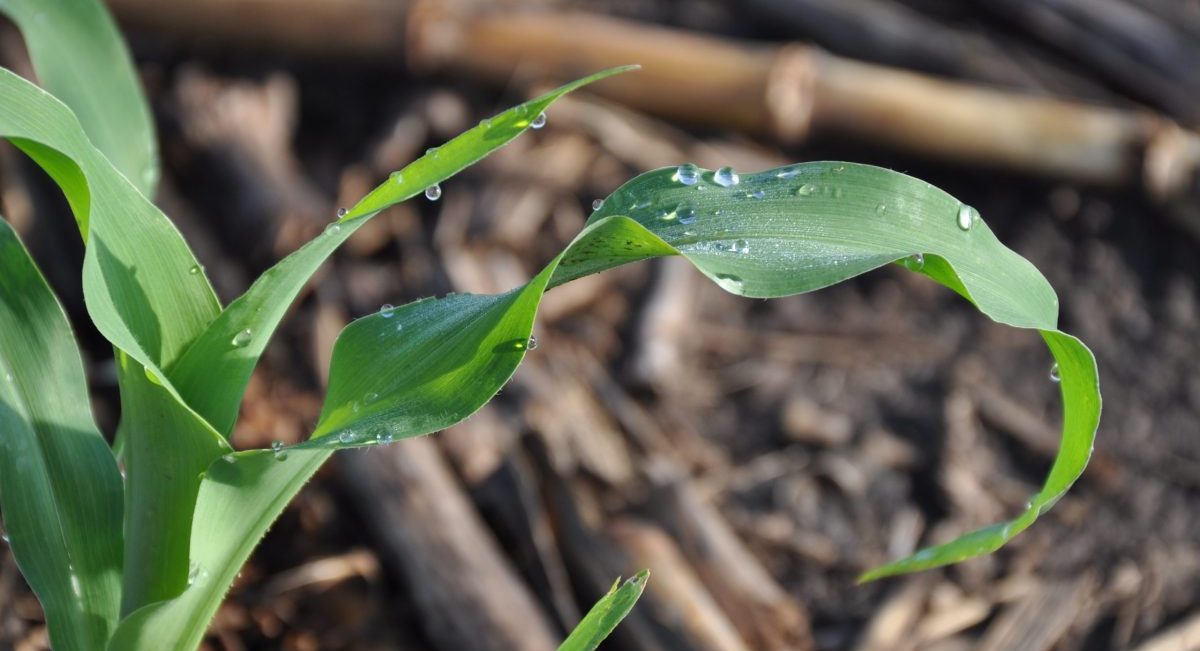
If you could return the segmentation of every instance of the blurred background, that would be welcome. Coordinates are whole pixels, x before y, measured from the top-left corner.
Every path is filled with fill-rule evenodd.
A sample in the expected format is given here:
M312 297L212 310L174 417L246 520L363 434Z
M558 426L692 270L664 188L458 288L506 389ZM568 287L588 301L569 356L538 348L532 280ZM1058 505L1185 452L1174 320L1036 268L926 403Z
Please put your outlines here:
M641 63L644 69L575 93L552 107L547 124L446 183L440 202L415 199L387 211L355 235L313 280L276 336L253 380L233 441L241 448L306 438L318 413L332 342L345 323L388 304L452 292L501 292L526 281L580 229L593 202L641 171L686 162L752 171L796 161L836 159L884 165L926 179L976 207L1002 240L1036 265L1060 293L1063 329L1081 337L1098 356L1105 407L1093 462L1077 486L1052 512L998 554L951 568L860 586L854 578L870 566L1016 513L1039 485L1056 451L1061 411L1046 349L1035 333L996 326L951 293L899 268L886 268L822 292L766 302L728 296L678 259L640 264L571 283L548 294L535 330L539 345L500 396L472 419L442 434L334 458L299 496L263 541L217 616L205 649L548 651L616 577L651 567L650 589L605 649L635 651L847 650L1200 650L1200 491L1197 164L1200 152L1200 2L1193 0L546 0L494 3L382 0L109 0L133 49L159 128L165 175L157 202L184 232L225 302L394 170L480 120L549 86L614 64ZM88 361L98 420L111 435L119 409L111 349L86 320L80 287L81 246L58 190L6 145L0 149L0 206L22 233L71 313ZM40 608L0 548L0 648L27 651L47 646ZM20 36L1 26L0 61L30 76Z

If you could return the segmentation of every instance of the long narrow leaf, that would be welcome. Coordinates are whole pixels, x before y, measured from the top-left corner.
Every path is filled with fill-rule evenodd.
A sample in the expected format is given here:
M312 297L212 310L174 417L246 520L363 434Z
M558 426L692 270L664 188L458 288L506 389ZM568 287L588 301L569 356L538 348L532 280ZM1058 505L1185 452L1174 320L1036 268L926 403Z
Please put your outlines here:
M1001 244L975 210L933 186L903 174L870 166L817 162L748 175L739 184L701 170L657 170L632 180L603 202L583 233L518 295L522 301L499 301L493 297L458 297L418 303L358 320L346 328L335 346L329 392L316 433L303 447L337 448L368 445L436 430L466 417L503 385L519 362L537 305L525 293L635 260L680 253L727 292L754 297L776 297L819 289L897 260L907 260L909 267L961 293L996 322L1040 331L1059 367L1065 416L1062 443L1050 475L1027 509L1013 520L977 531L864 575L864 580L951 563L996 550L1049 509L1081 474L1089 458L1101 410L1095 359L1080 341L1057 330L1058 301L1051 287L1030 263ZM442 316L445 310L480 316L465 323Z
M0 12L9 16L22 33L40 82L73 110L91 140L121 173L144 195L152 196L159 176L157 146L153 123L127 48L106 8L99 0L6 0L0 3Z
M121 481L115 459L95 425L90 409L82 362L65 315L36 266L7 223L0 218L0 503L9 531L13 553L22 572L43 605L54 649L88 651L102 647L117 622L121 574Z
M124 559L127 567L122 598L123 612L179 594L186 581L190 521L202 471L212 460L231 450L225 440L179 398L164 369L216 317L219 307L206 277L175 227L90 143L73 114L52 96L5 70L0 71L0 133L32 157L59 184L72 208L87 246L82 279L87 307L95 325L118 350L122 359L120 379L125 410L120 432L125 450L133 452L126 460L128 485L125 531L130 543Z
M367 221L383 209L419 194L428 187L438 184L506 144L530 127L532 122L558 98L578 88L633 68L626 67L607 70L568 84L486 120L410 164L365 197L326 232L268 270L245 294L230 304L220 316L169 370L173 382L188 403L226 436L230 433L252 370L289 306L314 272L335 249ZM239 346L230 346L230 341L239 341Z
M117 347L164 378L163 370L216 316L220 308L205 275L174 225L128 182L90 142L71 110L46 92L6 70L0 68L0 134L28 154L57 181L71 207L87 247L84 263L84 292L89 313L101 333Z

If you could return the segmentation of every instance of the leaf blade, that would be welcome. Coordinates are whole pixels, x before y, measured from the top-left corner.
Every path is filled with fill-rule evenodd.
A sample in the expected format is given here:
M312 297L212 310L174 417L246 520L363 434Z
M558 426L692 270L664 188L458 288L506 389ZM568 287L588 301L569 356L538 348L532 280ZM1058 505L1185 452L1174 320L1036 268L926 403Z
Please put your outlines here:
M101 647L116 624L121 578L121 482L117 464L90 414L83 365L65 315L40 272L7 222L0 218L0 503L8 526L12 550L22 572L44 606L53 645L61 649L92 649Z
M620 585L614 584L611 590L594 605L568 637L559 647L558 651L594 651L600 644L630 612L646 588L650 574L649 570L643 570Z
M159 173L157 144L153 122L127 47L105 6L96 0L59 0L55 2L36 0L9 0L0 4L0 12L9 16L21 31L38 77L47 89L72 108L91 139L113 165L145 196L153 196Z
M530 121L560 97L580 87L635 68L627 66L603 71L560 87L546 94L506 111L456 137L433 152L428 153L402 169L398 181L393 177L364 197L334 226L268 270L246 293L231 303L169 370L172 380L188 403L220 432L227 436L231 430L250 374L288 308L312 274L338 246L383 209L422 193L426 187L441 182L511 141L530 127ZM227 343L246 329L252 334L245 345L233 351Z

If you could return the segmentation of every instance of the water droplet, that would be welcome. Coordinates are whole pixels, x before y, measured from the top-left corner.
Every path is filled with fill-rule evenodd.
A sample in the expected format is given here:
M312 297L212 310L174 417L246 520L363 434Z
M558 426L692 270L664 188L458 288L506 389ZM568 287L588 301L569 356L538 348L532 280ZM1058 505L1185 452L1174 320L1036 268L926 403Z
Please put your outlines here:
M754 190L746 193L746 197L758 200L764 199L766 193L762 190Z
M247 345L250 343L253 333L249 327L238 332L232 339L232 345L239 348Z
M696 211L694 207L685 203L678 206L674 212L680 224L691 224L695 222L697 217Z
M533 129L540 129L546 125L547 119L546 113L542 112L537 117L533 119L529 126Z
M426 150L426 155L434 158L438 158L438 153L439 147L431 147Z
M341 443L346 444L352 443L356 438L356 433L352 430L344 430L338 435L338 439Z
M916 561L921 562L932 560L934 556L934 549L923 549L915 554L912 558Z
M838 165L832 168L835 173L840 173L844 171L846 166L842 165Z
M715 172L713 178L714 182L726 188L734 186L738 184L740 180L739 175L730 167L726 166L719 169Z
M696 184L700 178L700 173L698 168L694 164L688 163L678 167L673 178L686 186L691 186Z
M723 289L731 293L735 293L740 294L745 284L740 277L728 274L717 274L715 279L718 285Z
M957 214L957 224L960 229L968 232L972 227L974 223L979 217L978 211L974 208L966 204L961 204Z
M538 342L536 336L532 335L528 338L527 345L527 350L535 350L538 346Z
M875 211L878 216L883 216L887 211L887 205L883 203L879 203L876 207Z
M749 253L750 249L748 241L744 239L738 239L733 245L731 250L741 255L746 255Z
M424 193L426 198L431 201L436 201L442 196L442 191L439 184L435 184L426 188Z
M194 275L198 275L202 269L200 265L194 265L189 268L189 274Z
M676 219L677 215L675 211L659 210L657 216L660 220L665 221L672 221Z
M271 443L271 448L275 459L279 461L287 460L287 453L284 449L284 445L282 441L276 440Z
M344 218L349 212L347 208L342 207L337 209L336 214L338 219Z
M4 543L5 544L10 544L10 538L8 534L6 533L0 533L0 542Z
M393 316L395 308L392 304L383 304L379 310L379 315L385 318L390 318Z
M394 182L399 184L403 181L403 177L402 173L398 171L395 171L390 174L390 179Z
M781 171L776 174L776 177L780 179L789 179L793 178L799 174L800 168L796 167L792 167Z
M604 199L595 199L592 203L592 211L599 211L604 205Z
M802 197L806 197L810 196L816 192L816 186L807 183L800 186L796 191L796 195Z
M1059 366L1056 362L1051 367L1049 373L1049 377L1052 382L1057 383L1061 382L1061 376Z
M193 562L189 564L188 584L189 586L200 580L207 578L208 574L206 570L200 565L197 563Z
M341 225L336 222L331 222L324 230L325 234L330 236L335 235L339 233L341 229Z
M372 404L380 398L379 394L375 392L368 392L363 399L363 404Z
M904 259L903 264L909 271L919 271L923 269L925 262L924 256L920 253L916 253Z
M378 445L387 445L393 442L393 434L388 431L382 431L376 434L376 441Z
M226 463L231 464L235 463L236 457L232 454L227 454L222 456L222 461Z
M78 597L82 597L82 588L80 580L73 567L69 567L70 575L70 582L73 593Z
M488 118L484 118L479 122L479 126L486 129L491 127L492 120Z

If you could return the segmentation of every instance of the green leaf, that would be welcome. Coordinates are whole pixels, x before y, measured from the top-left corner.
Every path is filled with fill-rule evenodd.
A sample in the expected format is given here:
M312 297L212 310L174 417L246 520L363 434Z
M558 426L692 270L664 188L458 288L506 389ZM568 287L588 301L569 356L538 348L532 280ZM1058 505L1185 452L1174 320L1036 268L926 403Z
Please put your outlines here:
M187 590L172 600L144 607L123 619L108 646L109 651L136 651L161 648L192 649L199 645L210 621L240 569L265 532L300 488L332 453L324 450L293 451L277 457L269 451L257 450L228 455L212 464L202 483L195 510L195 519L191 532L192 559Z
M1090 455L1101 408L1094 358L1080 341L1057 330L1058 301L1051 287L1030 263L1002 245L974 210L933 186L908 176L875 167L845 163L816 162L747 175L729 188L714 182L712 172L700 171L696 184L682 184L673 168L646 173L623 186L605 201L576 240L526 287L499 297L458 297L420 302L358 320L346 328L335 345L328 396L314 437L298 447L338 448L369 445L434 431L466 418L506 382L524 354L520 344L530 333L540 291L588 274L652 256L681 254L726 291L750 297L777 297L819 289L889 263L923 256L918 271L960 293L996 322L1040 331L1059 366L1065 418L1061 446L1051 473L1026 510L1011 521L982 529L866 574L864 580L956 562L997 549L1051 507L1081 474Z
M0 134L28 154L58 183L68 200L87 247L84 263L84 292L89 313L101 333L117 347L164 378L162 370L217 316L220 306L197 261L173 224L120 174L89 141L72 112L52 96L8 71L0 68Z
M54 649L100 649L117 623L121 575L121 480L115 458L97 429L91 413L83 367L66 316L30 256L7 223L0 218L0 505L8 528L12 550L22 573L43 605Z
M52 96L6 70L0 70L0 133L33 158L60 185L72 209L87 246L84 262L83 287L88 311L98 329L120 351L122 400L126 404L120 434L127 456L126 467L129 483L124 513L127 541L122 612L178 594L186 581L190 519L202 472L213 459L230 450L226 441L183 403L163 370L216 316L220 309L209 283L177 230L89 141L72 113Z
M594 651L599 645L616 627L632 609L644 591L649 579L649 570L643 570L623 583L618 580L606 595L598 601L560 647L558 651Z
M367 221L383 209L422 193L427 187L438 184L506 144L529 128L532 120L563 95L582 86L634 68L629 66L604 71L568 84L486 120L410 164L366 196L326 232L272 267L244 294L232 303L169 370L171 379L188 403L220 432L229 436L250 376L269 339L294 299L314 272L335 249ZM244 332L244 346L232 347L229 343Z
M122 353L118 353L118 375L121 398L122 427L125 434L124 458L127 469L124 568L121 614L125 616L146 605L175 597L186 589L188 582L193 513L203 474L211 462L232 450L210 426L171 395L158 377Z
M159 173L154 125L127 48L106 8L97 0L6 0L0 3L0 12L12 19L22 33L39 79L44 87L70 107L92 140L114 166L144 195L153 196Z

